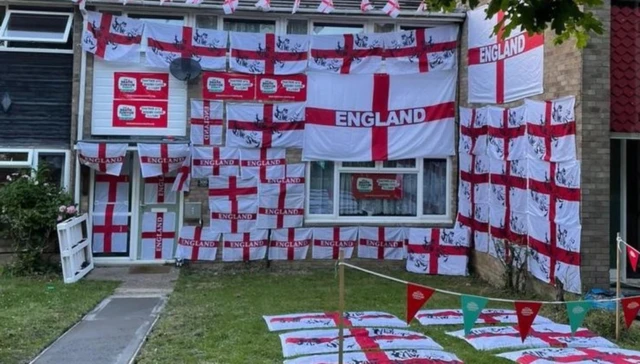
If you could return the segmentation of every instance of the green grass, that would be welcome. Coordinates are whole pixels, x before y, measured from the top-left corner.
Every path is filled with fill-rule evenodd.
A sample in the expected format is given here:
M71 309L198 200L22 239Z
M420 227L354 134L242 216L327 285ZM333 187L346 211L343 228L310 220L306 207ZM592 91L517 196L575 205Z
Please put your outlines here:
M60 277L42 278L16 278L0 276L0 363L19 363L28 362L66 330L80 319L105 297L112 293L118 283L113 282L82 281L76 284L64 285Z
M175 291L172 295L166 309L143 349L138 363L195 363L242 364L283 363L278 333L269 333L261 315L337 310L338 301L338 282L332 269L307 273L273 273L265 270L233 274L204 272L183 269ZM404 319L406 290L404 285L370 276L360 272L346 270L346 310L376 310L389 312ZM446 335L446 331L461 330L461 326L422 327L414 322L412 328L427 334L447 350L456 354L466 363L480 364L484 363L497 364L510 362L496 357L494 353L478 352L463 341ZM472 294L495 297L510 297L504 293L472 278L457 278L417 276L401 270L379 270L403 279L435 287ZM459 308L459 298L436 293L427 304L427 308ZM593 312L596 328L612 334L614 321L610 314ZM558 322L562 322L564 313L543 307L544 314ZM640 346L638 329L625 336L625 342ZM510 307L490 302L488 308Z

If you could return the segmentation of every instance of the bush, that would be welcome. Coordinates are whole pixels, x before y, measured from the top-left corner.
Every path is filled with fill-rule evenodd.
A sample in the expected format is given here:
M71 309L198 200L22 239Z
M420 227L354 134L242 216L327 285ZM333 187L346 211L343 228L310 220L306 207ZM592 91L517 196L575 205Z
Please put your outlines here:
M48 169L44 166L32 175L15 173L7 177L8 183L0 188L0 234L11 242L13 249L16 253L16 259L11 265L7 267L7 271L16 275L46 274L57 268L45 255L45 249L57 240L56 223L76 214L76 207L70 205L71 197L67 193L48 181Z

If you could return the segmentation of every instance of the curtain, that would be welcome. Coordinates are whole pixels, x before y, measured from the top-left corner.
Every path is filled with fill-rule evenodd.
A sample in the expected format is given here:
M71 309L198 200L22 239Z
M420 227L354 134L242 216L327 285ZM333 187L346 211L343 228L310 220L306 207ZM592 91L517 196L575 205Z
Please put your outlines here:
M446 160L433 160L425 159L424 162L423 189L423 214L428 215L442 215L446 214L446 200L447 196L446 192L447 164Z
M402 197L400 200L386 199L368 199L356 200L353 195L352 190L352 173L340 173L340 191L339 216L417 216L417 207L416 203L417 197L417 174L400 174L402 177ZM392 179L397 174L388 174Z
M333 201L332 197L333 191L334 162L310 162L310 187L309 204L308 208L310 214L333 214Z

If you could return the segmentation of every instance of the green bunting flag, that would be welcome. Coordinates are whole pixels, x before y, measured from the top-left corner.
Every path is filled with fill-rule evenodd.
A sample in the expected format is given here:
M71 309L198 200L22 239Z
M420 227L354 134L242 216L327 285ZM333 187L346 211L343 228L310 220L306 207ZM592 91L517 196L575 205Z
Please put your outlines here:
M465 335L469 335L470 332L485 306L487 305L488 299L483 297L475 296L461 295L461 301L463 316Z
M566 303L571 330L572 336L582 324L588 311L592 308L592 301L579 301L577 302L568 302Z

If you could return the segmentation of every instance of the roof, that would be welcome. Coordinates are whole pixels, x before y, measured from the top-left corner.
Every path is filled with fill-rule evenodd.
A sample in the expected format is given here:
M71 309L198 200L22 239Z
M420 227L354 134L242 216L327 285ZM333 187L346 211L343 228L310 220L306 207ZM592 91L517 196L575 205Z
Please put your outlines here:
M611 6L611 54L610 65L611 97L610 124L612 132L633 133L640 133L640 21L640 8L636 8L624 6Z

